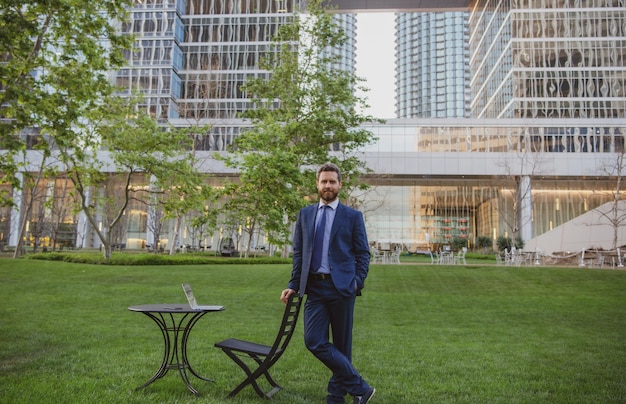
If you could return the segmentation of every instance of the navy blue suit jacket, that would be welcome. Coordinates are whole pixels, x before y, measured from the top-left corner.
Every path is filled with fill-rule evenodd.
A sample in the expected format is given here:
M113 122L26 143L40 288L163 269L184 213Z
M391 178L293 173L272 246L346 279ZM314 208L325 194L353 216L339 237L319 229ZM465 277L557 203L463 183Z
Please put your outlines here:
M370 254L364 220L361 212L339 203L330 233L328 259L332 280L337 290L344 296L349 296L362 289L369 269ZM301 296L306 292L306 283L310 269L313 247L315 221L318 205L317 203L301 209L298 216L293 236L293 266L292 273L288 288L298 291Z

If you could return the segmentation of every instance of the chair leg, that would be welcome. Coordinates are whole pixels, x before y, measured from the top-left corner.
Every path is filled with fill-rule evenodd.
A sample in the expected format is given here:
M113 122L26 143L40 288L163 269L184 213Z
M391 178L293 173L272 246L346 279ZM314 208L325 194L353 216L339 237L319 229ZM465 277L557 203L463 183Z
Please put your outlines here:
M283 389L282 387L276 383L270 375L268 370L269 366L263 364L262 358L249 354L248 356L256 362L260 366L253 373L249 366L235 354L230 351L224 350L224 351L246 374L248 377L244 380L228 394L229 399L235 396L247 385L251 385L259 396L263 398L269 398L277 392ZM272 388L269 392L265 393L258 384L257 379L263 374Z
M271 398L274 394L283 389L277 382L273 380L269 373L269 368L273 363L273 362L270 364L266 364L268 365L264 367L262 372L268 382L272 387L273 388L266 393L265 392L265 397L267 398ZM261 369L257 370L261 372Z
M265 367L262 373L265 377L267 381L273 388L272 390L276 390L277 391L282 390L282 387L271 377L269 373L268 367ZM265 395L269 397L270 396L274 394L266 393ZM261 370L260 368L259 371Z
M256 382L253 377L253 373L250 369L245 362L244 362L236 355L230 351L224 350L225 353L247 374L247 378L244 380L228 394L228 397L233 397L238 394L241 390L249 384L251 384L259 396L264 397L265 395Z

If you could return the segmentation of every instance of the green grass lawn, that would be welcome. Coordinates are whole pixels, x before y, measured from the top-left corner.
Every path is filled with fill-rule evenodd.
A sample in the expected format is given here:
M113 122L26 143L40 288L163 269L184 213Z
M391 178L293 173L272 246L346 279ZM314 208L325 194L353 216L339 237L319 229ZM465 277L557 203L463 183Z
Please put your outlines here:
M234 399L223 399L245 374L212 344L232 336L270 344L276 333L283 307L278 298L290 275L290 265L226 265L108 266L0 258L0 403L240 403L263 402L249 386ZM434 266L418 265L373 265L362 297L357 299L353 361L362 374L377 389L374 403L626 403L626 270L597 270L573 268L528 268L484 266ZM201 397L192 396L174 371L141 391L133 390L153 375L162 356L162 338L155 324L144 315L126 310L132 304L185 302L181 282L192 284L200 304L226 305L224 312L207 314L195 327L189 342L189 359L199 372L216 380L214 384L191 378ZM328 373L303 347L301 321L289 349L271 372L284 389L273 398L274 403L323 403Z

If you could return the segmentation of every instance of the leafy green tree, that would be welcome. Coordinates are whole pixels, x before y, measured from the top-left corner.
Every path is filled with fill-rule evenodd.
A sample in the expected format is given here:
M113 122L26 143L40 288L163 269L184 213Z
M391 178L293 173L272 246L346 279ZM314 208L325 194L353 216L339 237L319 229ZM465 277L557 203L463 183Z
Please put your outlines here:
M125 104L114 96L115 89L109 80L109 72L125 65L124 50L130 48L133 38L117 31L116 24L126 19L131 0L96 0L87 2L24 0L0 0L0 54L4 63L0 63L1 84L0 99L2 121L0 125L1 149L5 150L1 163L2 180L16 188L21 186L15 175L21 168L32 142L27 136L19 136L26 128L37 128L40 134L35 145L43 157L57 163L75 185L81 208L103 245L104 257L110 257L112 240L116 227L123 224L125 210L130 199L137 197L143 188L134 186L149 177L155 178L159 189L172 189L181 194L193 195L202 184L187 153L190 147L187 134L182 131L162 128L150 117L135 110L132 103ZM169 201L169 212L183 212L193 198L187 197L185 203ZM3 194L1 203L13 204L11 194ZM100 215L106 225L101 229L97 222ZM102 161L99 152L104 149L109 151Z
M90 147L85 139L79 139L71 128L79 123L80 117L112 93L113 88L109 82L108 73L124 64L123 50L131 45L132 37L117 33L114 24L125 19L130 0L102 0L84 1L0 0L0 118L0 149L4 155L0 159L0 181L18 190L22 185L17 174L25 165L27 149L35 147L40 150L44 159L49 158L52 150L58 145L69 143L80 143L85 147ZM11 205L15 202L10 191L0 194L0 204ZM30 136L23 130L37 127L42 136Z
M105 258L110 258L115 226L122 223L129 201L135 197L148 204L150 188L161 191L165 196L162 201L166 218L179 219L186 211L197 207L206 187L195 166L194 158L189 152L191 140L187 129L162 128L154 118L134 107L136 103L132 99L110 98L108 102L87 113L82 119L87 123L83 129L83 137L88 139L93 148L83 149L78 145L66 144L58 149L58 156L67 170L68 177L74 183L80 202L80 207L102 244ZM108 173L113 173L118 180L113 192L105 186L111 183ZM97 220L99 208L104 220L102 227ZM144 183L149 177L151 188ZM101 150L108 151L104 155Z
M22 191L21 200L22 211L20 217L19 227L16 247L13 254L13 258L20 257L26 234L26 226L32 215L33 209L35 205L43 206L46 204L44 191L40 184L45 183L45 179L51 177L56 171L44 157L41 157L37 165L37 169L31 172L24 172L16 173L14 180L18 182ZM27 166L26 161L23 166Z
M20 189L26 184L36 184L56 175L55 165L57 161L56 149L70 143L85 149L90 148L89 138L82 138L76 128L81 126L81 117L113 93L113 88L108 79L108 72L124 64L123 50L130 45L132 38L117 33L112 22L122 20L126 17L128 1L97 0L88 2L20 0L0 0L0 88L0 149L4 155L0 159L0 181L11 186L0 193L0 205L15 205L11 190ZM37 153L38 169L29 173L33 150ZM27 214L22 216L22 221L27 220L30 206L22 206ZM15 175L22 170L24 176Z
M290 232L289 224L295 220L298 211L315 192L314 171L321 163L332 161L342 168L344 188L349 189L360 183L359 175L367 170L356 155L356 151L374 140L372 133L358 127L362 124L377 119L359 112L366 109L366 102L355 90L368 91L362 86L363 81L351 72L337 68L339 57L330 51L346 43L346 35L334 20L332 14L323 9L319 0L308 2L306 13L297 13L292 21L282 26L260 66L268 72L268 76L250 80L242 87L255 105L243 114L252 121L253 127L239 136L230 155L225 158L227 165L238 169L240 175L239 182L231 184L230 193L233 199L229 206L250 221L264 228L271 244L282 246L287 244Z
M496 244L497 246L499 251L509 250L510 251L513 245L512 241L510 237L500 236L496 239Z
M460 250L465 247L467 247L467 239L459 237L453 237L450 243L452 249L456 251Z
M201 208L191 210L185 217L189 220L187 228L192 237L192 245L200 250L207 247L204 243L204 237L214 232L217 226L217 217L219 210L215 205L216 201L215 199L217 195L211 187L205 187L203 191L209 194L204 197L205 205Z

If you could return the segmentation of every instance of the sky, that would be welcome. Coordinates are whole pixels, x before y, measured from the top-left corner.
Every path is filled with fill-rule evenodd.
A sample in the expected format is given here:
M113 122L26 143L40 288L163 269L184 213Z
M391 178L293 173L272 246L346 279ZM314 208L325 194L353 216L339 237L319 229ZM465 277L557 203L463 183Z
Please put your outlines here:
M363 112L379 118L395 118L395 60L394 13L376 13L361 13L357 15L357 29L356 74L366 80L365 86L371 90L366 94L370 108Z

